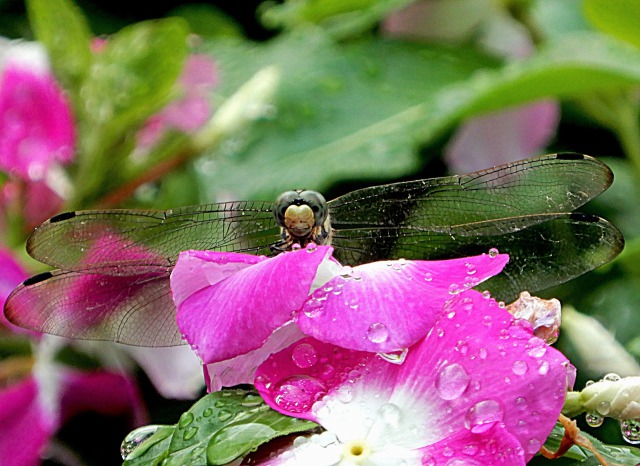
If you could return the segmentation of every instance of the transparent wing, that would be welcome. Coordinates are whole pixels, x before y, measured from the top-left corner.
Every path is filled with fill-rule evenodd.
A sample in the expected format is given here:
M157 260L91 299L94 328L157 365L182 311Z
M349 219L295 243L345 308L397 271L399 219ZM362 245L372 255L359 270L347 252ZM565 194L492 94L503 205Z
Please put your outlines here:
M30 255L40 261L67 271L79 271L96 272L113 275L134 275L151 272L157 269L173 265L179 252L191 249L204 249L233 252L247 252L259 254L271 254L270 246L279 240L279 231L272 213L272 204L265 202L230 202L217 204L185 207L166 211L131 210L79 211L57 215L37 228L28 240L27 249Z
M137 346L176 346L184 343L176 324L176 310L170 294L169 271L159 271L134 276L118 276L60 271L47 272L28 279L11 293L5 304L5 315L12 322L19 326L41 332L72 338L114 341Z
M481 254L493 248L510 255L510 260L502 273L479 286L484 290L489 290L496 299L508 302L514 300L524 290L535 292L567 281L610 261L619 254L625 244L620 232L606 220L593 216L575 213L560 213L499 219L465 224L450 227L446 233L415 227L359 228L336 231L334 241L335 255L341 263L347 264L381 260L390 257L412 259L443 259ZM473 274L469 274L469 285L474 287Z
M465 175L421 180L366 188L349 193L330 202L329 207L333 227L338 230L351 228L409 226L447 234L451 228L493 219L520 218L519 225L528 218L533 222L537 221L536 214L571 212L607 189L611 184L613 176L609 168L594 158L579 154L552 154L507 164Z

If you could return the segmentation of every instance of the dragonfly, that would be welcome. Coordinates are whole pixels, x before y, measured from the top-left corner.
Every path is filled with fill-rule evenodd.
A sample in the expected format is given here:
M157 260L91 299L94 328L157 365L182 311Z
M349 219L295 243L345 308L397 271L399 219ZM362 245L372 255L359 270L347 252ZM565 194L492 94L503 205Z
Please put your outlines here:
M176 309L171 297L169 277L181 251L196 249L272 255L312 243L333 245L335 258L344 265L356 265L373 261L396 259L443 259L476 255L495 248L511 257L503 272L480 285L497 299L509 302L522 291L536 292L567 281L614 259L624 247L623 237L611 223L599 217L573 211L607 189L614 178L608 166L592 157L573 153L556 153L514 162L468 174L388 184L359 189L327 202L319 192L302 190L286 192L275 202L251 201L226 202L164 210L91 210L60 213L39 226L27 240L27 252L34 258L57 269L28 278L11 293L4 307L5 316L14 324L37 331L78 339L107 340L138 346L172 346L184 343L176 324Z

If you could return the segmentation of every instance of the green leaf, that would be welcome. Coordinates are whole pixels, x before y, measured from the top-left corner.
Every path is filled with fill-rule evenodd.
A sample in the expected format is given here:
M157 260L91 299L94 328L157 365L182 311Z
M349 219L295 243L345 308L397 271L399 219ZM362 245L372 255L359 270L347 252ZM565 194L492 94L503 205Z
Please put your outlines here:
M272 198L279 192L297 187L322 189L346 175L355 179L381 179L403 175L417 168L419 162L415 149L422 141L418 136L423 130L426 112L432 108L434 97L444 88L466 79L477 70L496 65L496 61L473 51L382 40L369 40L343 46L336 45L317 29L286 35L264 45L218 41L210 45L211 54L221 68L221 96L228 96L260 69L273 64L280 69L281 83L272 108L247 131L240 133L216 152L215 169L202 174L200 182L207 199L214 199L217 193L231 193L239 198Z
M160 465L166 457L172 436L175 430L175 426L158 426L158 430L150 437L128 454L122 466L153 466Z
M77 105L77 92L89 69L92 58L90 47L92 35L85 18L79 8L70 0L28 0L26 4L29 18L36 39L45 44L49 52L55 74L62 84L64 88L71 92Z
M636 466L640 460L640 449L626 445L619 446L609 445L603 443L594 437L582 431L581 435L588 439L602 456L613 464L624 466ZM593 455L589 450L573 445L564 457L580 460L579 464L593 464L590 462ZM557 423L544 445L553 452L557 450L564 434L564 429L559 422Z
M592 24L599 29L613 36L631 43L640 47L640 32L638 25L640 22L640 3L636 0L584 0L584 7L585 15Z
M128 460L123 463L127 466L161 463L165 466L174 466L187 464L191 466L206 465L222 465L244 456L274 438L315 428L315 423L285 416L271 409L256 392L241 390L226 390L207 395L194 404L189 410L182 415L176 426L167 426L173 429L169 437L163 429L161 436L152 436L153 443L150 447L146 441L131 453Z
M170 11L167 16L177 16L183 18L189 25L190 30L194 33L206 38L221 37L242 37L242 31L239 25L231 18L218 9L211 5L205 4L189 4L180 6Z
M341 38L354 36L372 28L393 11L413 3L414 0L289 0L281 4L265 4L260 18L267 27L292 29L310 24L320 25L332 37Z

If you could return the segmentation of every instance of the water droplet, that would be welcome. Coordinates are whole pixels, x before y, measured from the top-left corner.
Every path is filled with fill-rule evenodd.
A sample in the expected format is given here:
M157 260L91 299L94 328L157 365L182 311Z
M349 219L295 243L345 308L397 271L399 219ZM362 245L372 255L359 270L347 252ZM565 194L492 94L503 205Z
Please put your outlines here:
M615 382L620 380L621 378L618 374L614 373L609 373L605 375L602 380L606 381L610 381Z
M460 303L463 310L469 312L473 310L473 299L469 297L464 297Z
M202 416L206 418L206 417L210 417L213 413L213 409L211 408L207 408L203 411Z
M186 429L183 435L183 440L187 441L191 439L196 435L198 431L198 427L193 426Z
M311 242L305 248L308 253L313 253L317 250L317 246L315 243Z
M217 416L219 421L224 422L225 422L231 419L234 415L231 411L225 410L223 409L218 412Z
M487 290L483 291L482 294L483 298L487 299L491 298L491 295L489 291Z
M397 426L401 418L402 414L400 408L396 405L392 403L384 403L379 410L380 418L386 423L392 426Z
M486 314L483 318L483 324L487 327L491 327L493 322L493 318L491 316L487 315Z
M603 416L596 412L589 412L585 414L585 420L587 424L591 427L595 427L593 428L599 427L603 424L604 420Z
M549 365L548 361L544 360L541 360L538 369L538 373L541 375L545 375L548 373L549 369Z
M353 392L350 386L346 385L342 385L336 390L335 394L338 400L342 402L343 403L348 403L352 401L354 396Z
M263 400L258 394L254 393L248 393L243 396L243 399L241 405L245 407L254 407L258 406L263 405L264 401Z
M389 337L389 333L386 326L380 322L376 322L369 327L367 331L367 339L373 343L382 343L386 341Z
M491 258L495 258L498 254L499 256L499 250L496 248L490 248L488 252L488 253Z
M486 358L488 354L487 349L483 347L482 346L479 350L479 355L480 359L486 359Z
M395 364L402 364L405 360L408 354L409 348L404 348L403 350L395 352L387 353L378 353L378 357L379 356L386 361Z
M439 372L436 381L436 388L440 397L445 400L453 400L459 398L464 393L468 386L470 381L469 376L464 368L460 364L454 363L442 368Z
M609 414L611 407L610 403L607 401L601 401L596 408L597 412L602 415L605 416Z
M460 286L457 284L453 283L448 287L449 294L453 294L454 295L460 293L462 290Z
M541 446L541 442L537 439L534 438L530 439L527 445L527 452L532 455L537 453L540 450Z
M314 297L312 297L304 303L302 311L307 317L312 318L316 318L321 316L324 312L324 302L319 300Z
M327 391L326 387L323 382L313 377L301 375L294 375L285 378L273 387L272 394L275 403L282 409L294 413L300 413L308 410L319 397Z
M628 420L624 420L620 422L621 432L623 437L625 441L631 444L640 444L640 420L635 420L632 419Z
M190 412L184 412L179 419L178 425L180 428L184 428L188 426L193 420L194 419L194 415Z
M495 424L502 421L504 413L500 404L494 400L485 400L475 404L472 408L470 408L465 417L465 426L473 433L482 433L487 431Z
M293 361L298 367L302 368L306 368L311 367L316 363L318 358L317 353L315 349L311 344L307 343L302 343L295 348L292 352L291 357Z
M517 360L513 363L512 368L512 370L515 375L523 375L528 371L528 367L526 362L521 360Z
M467 270L467 274L470 275L472 275L476 273L476 268L474 264L472 263L467 262L465 265Z
M149 425L134 430L128 434L122 442L120 450L123 460L134 459L135 455L131 455L135 449L146 441L158 430L159 426L155 425Z
M301 245L298 243L294 243L291 247L292 251L296 251L301 249Z
M545 344L540 340L536 338L536 346L529 349L527 352L528 355L534 358L539 358L545 355L547 349Z
M432 273L428 272L427 272L424 277L425 281L430 282L433 280L433 276Z

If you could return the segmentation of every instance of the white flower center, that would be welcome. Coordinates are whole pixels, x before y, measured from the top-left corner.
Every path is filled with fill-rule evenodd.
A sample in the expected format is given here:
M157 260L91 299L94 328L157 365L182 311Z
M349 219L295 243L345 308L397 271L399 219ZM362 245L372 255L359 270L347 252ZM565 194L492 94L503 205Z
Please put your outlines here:
M342 459L348 462L356 464L361 464L366 461L371 454L371 449L369 445L363 440L355 440L344 444L343 454Z

